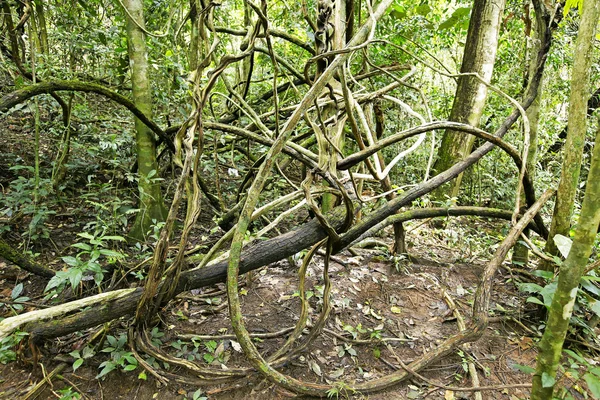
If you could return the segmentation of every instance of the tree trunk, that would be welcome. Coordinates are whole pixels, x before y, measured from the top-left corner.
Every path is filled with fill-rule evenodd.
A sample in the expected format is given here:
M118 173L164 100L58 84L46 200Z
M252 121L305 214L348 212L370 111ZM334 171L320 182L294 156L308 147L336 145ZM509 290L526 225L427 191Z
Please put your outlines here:
M531 106L525 111L528 118L530 130L530 146L526 161L526 167L532 182L534 178L536 162L538 149L537 142L539 124L540 102L542 96L543 86L543 81L539 84L537 96ZM527 85L533 75L539 61L538 56L542 40L545 36L548 28L539 12L536 12L535 24L533 30L534 34L533 38L528 40L530 43L528 50L529 58L529 68L527 72ZM529 251L528 247L518 241L513 250L512 260L513 264L520 265L526 265L529 260ZM526 200L524 192L521 195L521 202L524 204ZM529 230L527 229L522 233L527 236L529 235Z
M493 70L496 55L501 18L505 4L505 0L475 0L471 16L461 68L461 73L476 73L487 82L490 82ZM458 80L455 98L449 120L458 122L467 123L473 126L478 126L486 101L488 88L475 77L467 76L460 76ZM446 131L443 136L437 159L433 168L435 174L439 174L466 157L471 151L475 138L451 131ZM453 184L448 184L438 188L432 196L439 201L445 201L447 197L457 197L462 177L461 173Z
M42 0L35 0L35 12L37 20L37 24L39 35L40 52L45 55L48 54L49 47L48 42L47 26L45 14Z
M558 234L568 237L571 226L571 220L576 192L578 187L584 146L587 129L587 106L590 95L590 90L589 86L595 25L598 20L598 1L589 1L594 6L584 7L583 13L575 48L575 54L571 80L571 89L568 120L568 129L563 158L562 169L548 241L546 242L545 251L552 255L558 255L558 249L553 239ZM540 269L550 271L554 270L554 263L545 261L540 264ZM590 23L594 26L586 26Z
M550 378L555 378L562 352L563 345L576 299L579 284L593 247L600 219L600 128L596 137L596 142L587 183L586 193L583 202L579 221L572 246L567 258L561 267L557 288L550 307L548 322L539 346L537 369L533 379L532 400L552 399L554 385L543 384ZM584 4L583 18L586 19L586 5L595 4L588 7L588 14L596 14L589 18L591 24L595 25L600 15L600 3L587 1ZM583 21L579 32L583 33ZM586 36L587 40L592 43L591 37Z
M159 183L155 180L158 169L156 158L156 147L154 134L143 122L136 118L135 122L139 180L138 184L140 200L138 208L140 209L130 233L131 238L143 241L151 225L165 221L167 211L164 204ZM133 99L138 109L150 118L152 114L152 108L151 89L148 74L148 57L144 33L140 27L144 27L143 0L124 0L122 4L126 7L127 21L126 27L128 40L128 51L130 62Z

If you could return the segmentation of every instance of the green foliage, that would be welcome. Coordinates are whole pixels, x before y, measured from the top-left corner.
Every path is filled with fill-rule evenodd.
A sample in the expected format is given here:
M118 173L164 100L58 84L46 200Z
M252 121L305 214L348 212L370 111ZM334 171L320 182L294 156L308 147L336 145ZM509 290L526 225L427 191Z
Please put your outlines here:
M585 357L580 352L568 349L563 350L566 361L559 365L560 371L569 377L574 382L569 386L574 387L578 387L578 383L584 381L592 398L600 398L600 369L597 365L596 361ZM567 387L558 387L556 395L560 398L564 398L573 399Z
M118 339L109 334L107 337L108 346L102 349L101 352L106 353L110 353L110 359L100 364L99 368L101 369L100 373L96 375L96 379L98 379L118 368L126 372L135 370L139 364L132 352L128 352L123 349L125 345L128 337L124 334L121 334Z
M201 389L197 389L192 395L191 398L185 397L186 400L188 399L195 400L208 400L208 397L204 396L203 397L203 392Z
M75 360L72 366L74 372L83 364L85 360L90 358L94 356L95 354L94 350L88 346L84 347L81 353L79 350L75 350L69 353L71 356L75 358Z
M30 300L30 298L26 296L21 296L23 292L24 287L22 282L15 285L11 292L11 298L12 304L4 303L3 306L7 308L16 315L19 310L20 312L23 308L23 305L21 304Z
M564 16L566 17L570 10L570 9L578 7L578 12L581 13L583 5L583 0L566 0L566 1L563 12Z
M175 356L186 359L189 361L203 361L208 364L225 364L228 360L231 352L225 351L225 343L213 340L205 341L195 338L193 338L190 342L179 340L173 341L169 343L169 346L176 350Z
M357 352L356 351L352 346L352 344L346 343L344 343L344 344L336 346L336 349L338 357L341 358L345 356L345 355L349 355L353 358L357 356Z
M460 24L461 29L465 29L468 27L469 21L468 17L471 9L468 7L460 7L454 11L450 17L439 25L438 30L446 30Z
M595 337L594 330L588 324L589 314L600 318L600 289L598 286L600 279L593 270L587 275L583 276L580 281L580 288L577 294L576 301L573 314L571 318L571 329L581 328L589 335ZM519 289L524 292L538 295L529 297L525 301L543 306L550 310L550 308L554 294L557 288L557 279L552 272L538 270L533 273L542 278L547 283L543 286L530 282L518 284Z
M6 337L0 341L0 363L5 364L16 360L17 354L15 351L15 347L19 345L21 342L29 333L25 332L17 331L12 334Z
M61 292L69 283L71 287L76 288L84 280L93 279L97 286L100 286L104 278L104 271L100 262L105 261L109 264L113 264L124 258L125 254L120 251L108 249L109 244L115 242L125 242L124 238L120 236L106 235L102 233L94 235L85 232L77 234L80 237L87 240L87 242L77 242L71 246L80 250L75 257L71 256L65 256L61 259L70 267L62 271L57 271L56 275L49 281L45 289L50 297Z
M45 223L51 215L57 213L47 207L52 204L50 197L54 193L51 180L42 178L39 182L37 189L33 175L34 168L30 166L17 166L9 167L9 170L21 173L25 172L29 177L21 175L14 180L10 182L9 188L6 193L0 192L0 214L12 218L20 214L30 217L27 234L31 240L36 240L40 238L49 238L50 232ZM0 223L0 232L11 230L10 226L6 224ZM38 203L33 202L37 193Z
M57 393L61 395L60 396L59 400L78 400L82 398L81 394L73 389L71 386L65 388L57 390Z

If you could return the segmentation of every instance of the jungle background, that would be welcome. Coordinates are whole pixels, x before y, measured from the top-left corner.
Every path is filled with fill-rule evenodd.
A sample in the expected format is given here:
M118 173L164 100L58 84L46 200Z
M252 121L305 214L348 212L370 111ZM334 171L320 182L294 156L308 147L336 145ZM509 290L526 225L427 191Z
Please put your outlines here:
M600 146L593 146L598 139L600 2L593 0L559 2L499 0L452 1L354 0L252 1L164 0L0 0L0 398L51 399L157 398L202 399L326 397L335 398L600 399L600 258Z

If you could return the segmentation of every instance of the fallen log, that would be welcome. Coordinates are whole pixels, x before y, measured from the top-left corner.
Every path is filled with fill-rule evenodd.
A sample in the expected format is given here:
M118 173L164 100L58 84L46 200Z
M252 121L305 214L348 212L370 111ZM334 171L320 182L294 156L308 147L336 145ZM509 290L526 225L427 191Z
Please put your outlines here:
M47 339L54 338L95 326L135 312L139 300L144 288L137 288L124 296L97 305L69 316L50 321L39 321L25 326L24 330L30 332L30 338L36 343L40 343ZM325 238L326 232L315 218L297 229L268 240L260 242L247 248L242 254L239 272L244 273L289 257ZM176 294L189 290L213 285L225 281L228 259L200 269L194 269L182 272L180 279L175 291ZM342 228L345 218L345 207L338 207L328 214L328 221L333 228L338 230Z
M2 239L0 237L0 256L16 265L22 269L37 275L44 277L51 278L55 275L54 271L37 263L14 248Z

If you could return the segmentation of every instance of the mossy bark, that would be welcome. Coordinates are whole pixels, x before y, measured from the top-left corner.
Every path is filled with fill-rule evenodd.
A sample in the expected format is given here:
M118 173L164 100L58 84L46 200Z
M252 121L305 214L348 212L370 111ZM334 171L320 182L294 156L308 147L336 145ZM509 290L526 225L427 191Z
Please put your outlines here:
M547 325L543 336L540 342L537 369L533 379L532 400L551 399L554 386L543 387L542 376L548 376L555 377L561 357L563 345L576 299L579 283L588 261L595 240L600 219L600 129L596 138L596 142L587 183L586 191L577 228L572 246L567 258L561 267L557 288L550 307ZM598 13L594 20L598 21Z
M541 97L543 89L543 82L541 82L538 88L537 96L533 103L526 111L526 113L529 123L530 146L526 161L526 167L532 182L534 178L538 149L537 143L538 139L539 118ZM537 66L539 61L537 56L540 49L541 43L549 28L545 25L543 17L537 11L533 30L534 36L528 41L531 43L528 50L529 58L529 68L527 72L527 76L530 80ZM513 248L512 263L519 265L526 265L529 260L529 250L527 246L519 242ZM525 204L526 200L525 193L521 193L521 202ZM529 235L529 230L527 229L522 233L527 236Z
M138 184L139 194L139 212L129 235L136 240L144 240L148 231L152 225L165 220L167 213L161 194L160 183L156 180L158 169L156 157L156 143L154 134L143 122L136 118L135 122L139 180ZM140 27L144 27L143 4L142 0L124 0L123 3L128 12L126 28L127 32L132 85L132 91L134 102L138 109L148 116L152 116L152 106L151 89L148 74L148 57L144 33Z
M53 270L38 264L25 255L20 251L14 248L0 238L0 257L1 257L13 263L24 270L43 277L52 278L55 274Z
M35 0L35 12L37 20L40 49L41 54L48 54L49 47L48 42L47 26L45 14L44 9L44 5L42 0Z
M560 269L557 287L549 311L548 321L539 348L537 369L533 379L532 400L550 399L555 386L542 383L556 376L564 342L578 291L578 286L592 250L600 221L600 128L597 134L580 215L571 249ZM584 1L581 21L575 49L575 58L572 76L572 88L569 115L569 126L565 156L554 217L548 242L551 244L554 234L563 232L568 234L573 201L577 185L586 130L586 110L589 74L593 45L597 22L600 17L600 1ZM566 163L575 161L576 165L570 165Z
M578 187L587 127L587 103L590 96L590 90L589 85L592 62L593 45L597 22L599 17L599 3L595 1L589 1L586 8L585 4L575 48L575 55L571 79L571 91L569 104L568 127L563 159L561 175L550 231L549 239L546 244L545 251L553 255L558 255L558 249L554 242L553 238L558 234L568 237L571 226L571 220L576 192ZM554 269L554 264L549 262L543 262L539 268L550 271ZM594 22L590 22L592 18Z
M502 16L506 0L476 0L473 6L460 73L476 73L487 82L490 82L494 65ZM458 84L454 101L449 120L468 124L474 126L478 126L486 101L488 90L486 86L473 76L461 76L458 80ZM451 130L446 130L443 136L441 145L438 151L438 157L433 167L434 173L438 174L446 170L467 156L471 151L474 141L473 137L460 134ZM434 200L445 201L446 197L456 197L462 178L462 174L456 178L454 183L444 185L433 192Z

